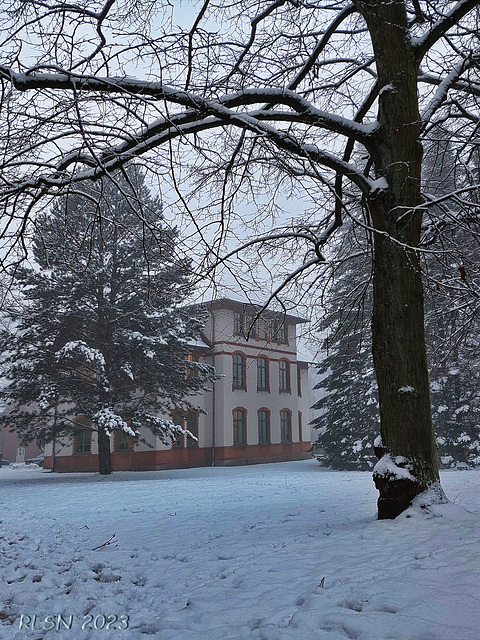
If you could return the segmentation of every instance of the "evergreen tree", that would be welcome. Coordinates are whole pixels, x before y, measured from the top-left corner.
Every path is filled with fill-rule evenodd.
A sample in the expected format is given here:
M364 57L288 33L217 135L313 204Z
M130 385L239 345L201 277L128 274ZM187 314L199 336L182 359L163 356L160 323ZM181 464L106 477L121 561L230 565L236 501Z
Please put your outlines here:
M438 225L444 203L431 208L427 218L427 237L440 236L443 250L426 256L426 271L430 276L425 281L426 330L432 410L440 461L443 466L453 466L458 462L480 464L480 356L477 332L478 320L478 301L480 246L478 235L467 232L469 225L478 226L478 202L466 207L466 199L461 207L454 201L448 210L447 224ZM425 190L431 198L437 198L460 187L471 186L472 178L478 182L478 154L472 154L469 165L463 166L458 162L451 144L451 135L442 125L435 128L435 136L425 151Z
M342 238L344 245L343 250L339 248L345 258L334 272L330 285L320 329L326 335L323 344L325 355L316 367L321 380L315 388L319 390L320 399L313 405L320 415L311 423L320 433L317 442L321 447L320 459L323 464L339 469L372 469L376 461L373 443L379 432L378 397L372 358L369 319L371 308L371 289L367 263L365 242L357 239L355 248L350 241L347 233Z
M450 349L432 370L431 381L432 413L436 427L436 439L439 452L440 463L444 466L453 466L457 463L466 463L472 465L480 465L480 388L479 345L476 337L470 334L462 345L452 344Z
M334 281L335 301L330 297L331 312L324 317L323 330L330 332L324 343L325 355L316 367L321 380L316 386L321 396L313 407L320 413L311 425L320 431L317 442L321 448L320 461L325 465L338 469L371 469L376 461L373 445L379 433L377 388L373 367L369 332L354 309L348 310L347 304L352 284L359 272L352 265ZM472 329L458 345L454 340L455 329L461 322L460 312L434 314L434 300L428 304L426 329L429 338L428 361L430 366L432 411L440 464L445 468L459 464L480 465L480 361L478 339ZM364 304L369 308L368 292Z
M118 428L143 441L140 430L144 426L169 444L182 428L160 415L170 415L175 408L196 408L185 397L202 393L215 374L210 366L188 360L191 341L200 338L204 320L183 304L192 290L188 262L175 257L176 231L165 227L160 198L151 195L139 168L131 165L126 171L75 190L36 219L37 234L32 247L35 266L18 270L16 279L25 300L21 310L10 314L15 320L15 331L2 330L0 337L4 376L8 384L0 394L10 407L1 420L15 429L22 440L46 442L59 434L73 433L75 416L84 416L98 436L99 470L103 475L111 472L110 437Z

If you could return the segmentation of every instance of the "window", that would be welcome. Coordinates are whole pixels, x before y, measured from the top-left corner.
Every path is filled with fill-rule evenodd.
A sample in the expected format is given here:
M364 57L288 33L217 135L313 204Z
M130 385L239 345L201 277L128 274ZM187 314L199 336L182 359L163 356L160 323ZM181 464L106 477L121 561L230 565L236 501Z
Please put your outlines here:
M246 430L247 425L246 420L246 411L243 409L235 409L233 412L233 441L234 445L244 445L247 443Z
M259 444L266 444L270 442L270 414L268 410L263 409L258 411L258 438Z
M186 429L195 436L197 440L193 439L191 436L187 436L187 447L193 449L199 447L198 440L198 412L194 410L189 410L186 415L185 422Z
M91 429L79 429L75 431L74 441L75 439L75 445L74 450L76 454L83 453L91 453Z
M242 336L243 334L243 317L241 312L234 312L234 335L237 336Z
M298 396L301 397L302 397L302 383L301 370L297 362L297 380Z
M199 370L196 368L190 366L190 365L191 364L187 365L187 376L190 377L198 377L199 375ZM199 361L199 357L200 356L191 354L187 356L187 359L188 363L198 363Z
M245 364L246 360L244 354L233 354L233 388L242 389L246 389L246 366Z
M270 337L280 344L287 344L287 327L284 321L278 318L271 320L269 324L270 328Z
M74 430L74 443L73 452L76 454L80 454L91 453L91 437L92 433L90 420L84 416L78 416L74 421L75 425L79 427Z
M288 344L288 337L287 326L285 322L279 322L277 334L277 342L280 344Z
M246 339L256 339L257 329L255 321L255 316L251 314L239 312L234 312L234 336L240 336Z
M281 440L283 443L292 442L292 435L291 412L288 410L282 410L280 413Z
M268 326L269 336L273 341L276 337L278 328L277 327L277 323L275 319L271 319L270 321L269 319Z
M279 365L279 392L290 392L290 363L286 360L280 360Z
M135 438L130 435L124 431L118 428L115 433L115 451L120 452L132 451L135 443Z
M303 428L302 417L302 413L300 410L298 413L299 437L299 441L302 442L303 440Z
M264 319L260 319L258 322L258 339L261 340L268 341L269 339L269 323L268 321Z
M257 390L269 390L269 373L268 362L267 358L263 357L259 357L257 360Z
M179 449L184 447L184 433L178 433L175 438L172 442L172 449ZM183 427L183 415L181 411L174 411L172 415L172 420L174 424Z
M246 339L256 339L256 330L255 319L253 315L249 314L245 314L243 320L243 334Z
M87 365L81 364L83 365L78 365L73 373L74 377L87 382L91 383L95 381L95 373L92 367L88 367Z

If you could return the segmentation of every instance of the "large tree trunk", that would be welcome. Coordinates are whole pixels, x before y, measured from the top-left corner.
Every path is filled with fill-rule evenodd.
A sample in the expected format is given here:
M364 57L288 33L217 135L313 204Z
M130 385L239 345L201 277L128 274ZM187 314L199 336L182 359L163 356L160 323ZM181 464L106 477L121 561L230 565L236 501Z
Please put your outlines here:
M382 442L379 451L382 456L374 471L374 481L380 493L378 508L378 518L394 518L407 508L413 498L439 479L431 412L424 329L423 292L417 250L420 240L422 216L421 173L422 166L421 123L418 104L417 85L418 61L408 36L404 2L385 3L381 0L362 0L358 5L368 23L376 56L380 92L378 116L382 131L370 149L377 175L386 179L386 187L379 196L368 203L373 225L377 231L374 240L374 289L372 331L374 365L378 383Z
M378 384L380 409L382 445L379 450L384 456L375 469L374 480L380 495L378 503L378 518L394 518L407 508L413 498L439 479L436 452L431 414L423 319L423 290L416 255L393 243L388 237L377 236L375 244L374 265L374 298L372 332L374 361Z
M103 475L109 475L112 471L112 467L110 445L110 438L105 431L104 427L98 427L98 451L99 473Z

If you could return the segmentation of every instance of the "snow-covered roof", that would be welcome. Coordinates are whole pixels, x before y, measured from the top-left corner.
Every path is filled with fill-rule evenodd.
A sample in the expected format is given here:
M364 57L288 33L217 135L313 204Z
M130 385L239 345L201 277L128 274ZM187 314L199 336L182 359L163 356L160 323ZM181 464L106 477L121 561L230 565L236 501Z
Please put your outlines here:
M188 345L193 347L200 348L209 349L210 347L207 343L200 339L192 339L188 341Z

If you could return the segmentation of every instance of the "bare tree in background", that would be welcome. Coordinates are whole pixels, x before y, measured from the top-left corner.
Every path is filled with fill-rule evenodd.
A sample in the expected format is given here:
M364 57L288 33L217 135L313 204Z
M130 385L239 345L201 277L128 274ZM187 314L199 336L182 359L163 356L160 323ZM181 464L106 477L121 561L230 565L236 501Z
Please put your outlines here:
M321 272L330 257L328 241L345 216L356 216L351 203L361 201L363 213L355 222L373 232L373 356L379 391L382 458L374 473L380 518L393 518L429 487L442 499L435 453L425 349L420 252L434 251L458 224L478 234L478 177L471 171L479 140L479 0L308 2L300 0L203 1L190 14L188 28L180 28L167 0L152 0L58 3L50 0L2 2L4 37L0 59L1 97L1 198L5 262L17 259L35 212L80 182L113 172L133 157L144 156L150 167L169 180L185 205L191 187L209 222L218 215L217 232L206 236L213 262L220 256L229 232L236 233L235 202L258 198L262 224L284 195L310 203L295 224L262 234L267 249L290 240L299 262L292 275ZM422 147L447 129L461 186L438 198L422 189ZM472 275L464 264L457 285L465 298L477 296ZM192 213L192 226L202 230L201 210Z

